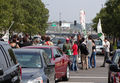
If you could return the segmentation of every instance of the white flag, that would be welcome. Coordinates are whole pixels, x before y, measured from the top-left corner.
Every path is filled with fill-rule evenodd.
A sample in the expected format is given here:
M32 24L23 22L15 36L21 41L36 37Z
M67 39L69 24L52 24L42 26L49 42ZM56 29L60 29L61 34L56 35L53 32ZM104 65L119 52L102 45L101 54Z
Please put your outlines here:
M97 31L98 35L102 41L103 39L104 41L104 33L102 31L101 20L100 18L97 26Z

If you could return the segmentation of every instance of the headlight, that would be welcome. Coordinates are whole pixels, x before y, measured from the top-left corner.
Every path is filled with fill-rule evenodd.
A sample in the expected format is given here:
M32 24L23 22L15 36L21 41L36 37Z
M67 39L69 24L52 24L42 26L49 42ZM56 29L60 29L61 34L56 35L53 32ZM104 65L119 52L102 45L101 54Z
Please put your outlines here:
M33 80L30 80L26 83L43 83L43 81L42 77L39 77Z

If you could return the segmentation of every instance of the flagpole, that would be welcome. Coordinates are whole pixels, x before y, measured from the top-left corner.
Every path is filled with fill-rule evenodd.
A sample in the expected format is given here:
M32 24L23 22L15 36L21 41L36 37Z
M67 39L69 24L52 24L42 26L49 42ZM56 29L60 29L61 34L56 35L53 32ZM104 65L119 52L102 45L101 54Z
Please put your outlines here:
M8 32L10 30L14 23L14 22L13 20L9 28L8 27Z

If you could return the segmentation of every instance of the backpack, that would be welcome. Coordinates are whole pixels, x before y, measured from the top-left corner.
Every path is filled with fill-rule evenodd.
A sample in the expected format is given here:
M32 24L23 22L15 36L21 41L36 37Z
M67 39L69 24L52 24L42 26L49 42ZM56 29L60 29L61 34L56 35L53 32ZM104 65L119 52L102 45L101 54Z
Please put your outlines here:
M81 45L83 53L83 54L88 55L89 53L88 49L84 43L81 44Z

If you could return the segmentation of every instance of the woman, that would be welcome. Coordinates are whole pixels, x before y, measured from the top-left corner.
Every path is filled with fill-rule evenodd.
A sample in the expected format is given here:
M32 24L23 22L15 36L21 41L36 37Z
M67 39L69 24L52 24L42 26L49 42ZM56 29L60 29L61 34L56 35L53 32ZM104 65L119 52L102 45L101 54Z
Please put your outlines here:
M77 41L75 41L73 47L72 45L73 55L73 71L76 71L77 69L77 65L76 61L78 54L77 49L78 51Z
M94 40L92 40L92 54L90 60L91 66L94 68L96 68L96 46ZM94 61L94 65L93 63Z
M12 42L10 44L11 47L14 48L20 48L18 44L17 43L15 38L13 38Z

